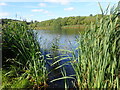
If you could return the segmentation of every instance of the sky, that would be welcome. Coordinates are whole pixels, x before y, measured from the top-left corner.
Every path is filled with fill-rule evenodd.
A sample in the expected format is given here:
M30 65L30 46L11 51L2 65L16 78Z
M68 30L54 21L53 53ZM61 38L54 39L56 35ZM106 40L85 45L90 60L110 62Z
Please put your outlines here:
M95 15L97 14L101 14L100 8L99 7L98 2L69 2L68 0L64 0L67 2L65 2L62 0L41 0L41 2L7 2L9 1L4 2L0 2L0 18L7 18L12 19L25 20L29 21L33 20L33 21L37 20L38 21L42 21L46 20L53 19L60 17L78 16L89 16L91 14ZM100 2L103 9L104 11L105 9L108 5L110 3L110 7L114 6L112 5L117 5L117 2L104 2Z

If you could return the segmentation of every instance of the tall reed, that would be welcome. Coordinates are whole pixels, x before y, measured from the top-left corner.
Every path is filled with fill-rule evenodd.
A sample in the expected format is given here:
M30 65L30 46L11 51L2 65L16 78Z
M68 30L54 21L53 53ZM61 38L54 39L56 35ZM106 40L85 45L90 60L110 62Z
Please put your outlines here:
M33 33L33 30L29 29L26 23L25 22L11 21L13 22L9 22L5 25L3 25L3 68L9 71L11 71L11 66L15 66L17 76L16 77L26 78L30 81L34 83L32 84L36 86L34 87L38 87L40 85L44 85L47 79L47 72L46 70L44 57L41 53L40 51L40 47L36 39L36 37ZM6 74L7 75L10 73Z
M77 57L73 55L72 61L73 59L76 63L71 62L76 74L77 86L80 88L120 88L120 55L120 24L118 21L120 18L118 18L117 13L114 9L113 11L115 11L109 15L104 15L104 12L102 12L103 16L100 20L96 16L96 21L93 25L93 23L90 24L92 25L88 28L87 29L83 35L80 34L78 40L77 38L77 42L79 45L77 49L78 51L78 55ZM101 10L103 11L101 7L100 5Z

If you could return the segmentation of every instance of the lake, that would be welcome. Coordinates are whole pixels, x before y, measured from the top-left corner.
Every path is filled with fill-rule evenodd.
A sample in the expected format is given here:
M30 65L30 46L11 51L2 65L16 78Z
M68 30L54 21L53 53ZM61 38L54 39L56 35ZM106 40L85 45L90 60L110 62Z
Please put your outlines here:
M50 49L53 44L54 44L58 45L59 49L69 49L70 50L72 48L76 48L77 43L76 42L76 37L78 37L80 31L78 30L35 30L35 31L37 34L37 38L39 43L41 47L41 48L46 49Z
M54 81L56 82L51 83L50 81L54 79L62 77L61 71L63 68L60 68L56 70L52 70L58 66L63 64L70 60L68 58L65 57L69 57L67 56L63 56L61 57L61 55L65 55L62 53L52 49L53 46L57 46L57 49L70 50L74 51L77 46L76 38L78 37L80 31L78 30L34 30L35 33L37 33L37 38L41 48L42 48L41 52L42 52L45 57L45 58L47 62L46 66L48 70L48 71L52 71L49 75L49 79L48 83L50 86L50 87L54 88L58 87L56 88L64 88L64 80ZM75 74L75 73L72 67L69 62L69 64L65 65L64 68L66 70L66 75L71 75ZM71 79L67 79L67 85L68 83L69 87L73 87L72 82L75 82ZM66 59L63 60L53 66L51 66L52 63L60 59L61 58L66 58ZM52 55L49 57L53 59L52 60L48 60L50 59L46 56L49 54ZM54 57L57 57L55 56L60 56L59 58L54 59ZM72 57L71 53L68 53L69 56L71 57Z

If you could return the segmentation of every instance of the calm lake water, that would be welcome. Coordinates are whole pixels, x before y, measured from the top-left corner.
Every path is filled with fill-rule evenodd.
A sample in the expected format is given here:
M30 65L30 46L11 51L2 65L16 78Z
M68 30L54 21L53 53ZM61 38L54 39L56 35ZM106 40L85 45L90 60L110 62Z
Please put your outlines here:
M35 30L35 32L39 33L37 35L38 41L40 44L41 48L46 49L52 48L51 47L53 44L58 46L60 50L61 49L69 49L69 50L76 47L77 45L76 40L76 36L77 38L79 34L79 30Z
M43 50L41 51L45 57L45 59L47 62L46 66L48 70L49 71L53 70L49 75L49 79L48 83L51 89L52 88L64 88L64 80L59 80L52 83L49 81L62 77L61 71L63 68L58 69L54 71L53 69L58 66L63 64L67 62L65 61L69 61L69 59L65 59L59 62L60 63L53 66L50 65L50 63L52 64L54 62L60 59L61 58L63 58L68 56L64 56L56 59L53 58L56 56L60 56L64 54L59 52L58 52L51 49L52 45L54 45L58 46L59 49L70 50L75 50L75 49L77 46L76 38L77 38L79 34L79 30L35 30L35 33L37 33L37 38L40 45ZM66 75L74 75L75 73L70 63L69 64L64 66L64 68L66 71ZM67 79L67 85L70 87L74 87L73 84L74 80L72 79ZM49 57L54 59L51 60L49 60L46 56L48 55L46 54L51 54L51 57Z

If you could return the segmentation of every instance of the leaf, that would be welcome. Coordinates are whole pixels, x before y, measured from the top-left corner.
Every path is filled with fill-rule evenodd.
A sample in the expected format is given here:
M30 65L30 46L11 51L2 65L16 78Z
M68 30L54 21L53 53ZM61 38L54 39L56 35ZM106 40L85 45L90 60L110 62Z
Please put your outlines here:
M75 79L75 78L67 76L59 78L58 78L51 81L49 82L52 82L64 79Z
M73 53L73 51L62 49L58 49L56 50L66 52Z
M103 16L104 14L101 4L99 3L101 2L98 2L100 9L102 13Z
M57 63L66 59L69 59L73 57L64 57L66 58L62 58L53 63L51 66L55 65Z

